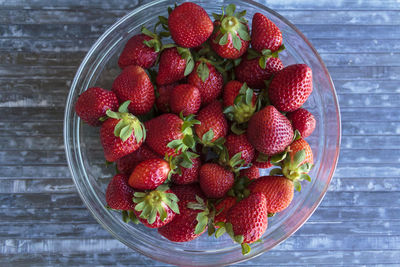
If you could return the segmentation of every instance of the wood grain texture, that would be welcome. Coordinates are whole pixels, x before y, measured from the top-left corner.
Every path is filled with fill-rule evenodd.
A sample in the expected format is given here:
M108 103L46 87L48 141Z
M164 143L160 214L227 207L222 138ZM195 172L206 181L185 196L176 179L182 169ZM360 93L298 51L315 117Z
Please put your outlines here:
M0 0L0 266L167 266L130 250L114 238L95 221L78 196L66 163L62 134L64 106L71 81L81 61L96 39L116 20L143 2L136 0L52 0ZM259 0L287 18L301 30L316 48L326 64L335 83L341 108L343 133L341 154L336 173L323 202L304 226L285 242L259 257L238 265L248 266L400 266L400 2L395 0L343 0L339 1ZM100 156L96 161L103 162Z

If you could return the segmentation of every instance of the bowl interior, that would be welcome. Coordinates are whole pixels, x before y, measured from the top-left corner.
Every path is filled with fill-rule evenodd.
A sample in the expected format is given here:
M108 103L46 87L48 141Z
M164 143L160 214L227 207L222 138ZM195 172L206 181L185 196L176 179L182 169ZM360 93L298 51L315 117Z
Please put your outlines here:
M282 31L286 48L280 55L285 66L296 63L306 63L313 69L314 90L304 107L313 113L317 121L317 126L313 134L307 140L313 149L315 166L311 172L312 183L304 182L302 192L296 192L293 203L286 210L269 219L269 227L263 237L261 243L253 244L251 253L243 257L238 244L234 244L227 235L217 239L204 235L194 241L186 243L173 243L161 237L156 230L151 230L141 225L123 224L120 213L105 209L105 189L114 172L114 166L106 166L99 138L99 129L83 124L75 114L73 108L78 95L90 87L95 86L111 89L112 81L120 72L117 62L119 55L128 39L139 32L142 25L152 30L160 15L167 16L167 7L174 5L175 1L154 1L131 12L116 23L96 42L83 61L72 84L66 108L64 132L67 157L74 181L82 198L97 220L118 239L129 247L158 260L179 265L217 265L238 262L255 256L275 246L290 236L305 222L319 204L327 189L335 168L339 151L340 139L340 124L339 109L333 84L327 71L320 58L312 46L298 30L278 14L257 3L250 1L225 1L236 4L238 10L246 10L249 24L254 13L261 12L274 22ZM220 6L228 4L223 1L212 2L206 1L196 1L211 14L220 12Z

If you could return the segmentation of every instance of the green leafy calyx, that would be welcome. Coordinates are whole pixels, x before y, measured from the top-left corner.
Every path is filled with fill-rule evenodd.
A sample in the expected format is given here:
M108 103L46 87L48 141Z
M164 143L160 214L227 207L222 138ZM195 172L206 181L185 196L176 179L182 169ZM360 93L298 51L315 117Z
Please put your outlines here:
M187 48L177 47L177 52L182 56L180 57L186 61L186 65L184 73L184 76L186 76L190 74L193 70L195 65L195 62L191 53L189 49Z
M128 107L131 101L126 101L119 107L118 112L116 112L109 110L106 111L106 115L111 118L119 120L117 124L114 129L114 134L116 137L120 137L124 143L133 133L138 143L145 140L146 136L146 131L144 126L139 119L128 111Z
M242 235L235 235L234 233L232 224L228 222L227 223L219 222L214 225L218 226L218 230L215 233L215 237L218 238L224 234L224 233L228 233L228 234L232 239L234 242L240 244L242 248L242 254L244 255L248 254L251 250L251 248L248 244L244 242L244 236Z
M195 152L196 143L193 132L193 125L198 124L201 122L195 119L195 115L192 114L184 118L181 111L180 118L182 119L183 123L181 128L181 132L183 135L182 139L178 139L174 140L167 144L168 147L175 149L176 154L177 153L183 153L189 149L191 149Z
M162 47L162 44L158 35L152 32L143 26L141 30L142 33L152 38L151 40L147 40L143 41L144 44L149 47L154 49L155 52L160 52Z
M238 12L235 13L236 7L234 4L230 4L225 9L222 9L222 15L213 14L214 18L220 22L220 26L218 27L221 33L217 36L216 40L219 45L226 45L230 39L233 45L233 47L239 51L242 47L242 41L250 41L250 36L249 31L247 26L247 22L244 18L246 11Z
M234 101L233 105L225 108L224 111L229 120L236 122L238 124L242 124L242 126L234 126L242 131L246 129L243 126L244 123L248 122L253 115L256 110L256 103L253 104L254 91L250 88L244 83ZM232 129L235 133L239 134L241 133L237 133L236 129Z
M196 217L197 223L195 229L195 234L200 234L205 230L208 225L209 229L209 235L213 233L215 229L213 225L213 221L215 216L215 210L211 204L208 201L206 202L200 197L196 195L196 202L189 202L188 204L188 208L195 210L200 210L202 211L198 213Z
M167 212L166 207L170 208L174 213L179 214L179 208L177 203L179 200L176 195L172 193L166 192L169 188L165 185L161 185L156 189L152 191L146 192L134 192L133 202L136 203L135 210L141 212L139 218L146 219L149 224L154 224L158 214L162 222L167 218Z

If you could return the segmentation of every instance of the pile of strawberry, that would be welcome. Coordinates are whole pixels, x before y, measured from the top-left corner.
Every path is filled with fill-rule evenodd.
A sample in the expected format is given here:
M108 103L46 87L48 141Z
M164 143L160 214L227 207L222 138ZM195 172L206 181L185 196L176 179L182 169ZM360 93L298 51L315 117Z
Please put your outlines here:
M217 238L226 232L241 246L244 254L250 251L250 244L260 239L267 227L269 217L287 208L293 199L294 189L301 190L301 180L310 180L308 173L313 165L313 153L305 138L313 132L316 122L312 114L301 107L312 92L312 71L307 65L299 64L284 67L278 55L284 49L281 32L277 26L262 14L257 13L253 16L251 33L244 12L235 12L235 5L228 5L221 14L213 14L214 23L203 8L190 1L168 9L169 17L160 17L154 31L161 27L162 31L156 34L145 28L129 40L121 54L118 63L122 71L115 79L110 92L98 87L90 88L79 96L75 109L80 119L93 126L100 126L100 136L106 161L116 163L117 173L109 183L106 193L106 201L110 209L121 210L125 221L141 222L145 226L158 229L159 234L174 242L185 242L195 239L206 231ZM260 170L274 166L269 176L260 177ZM170 36L174 43L162 44L161 39Z

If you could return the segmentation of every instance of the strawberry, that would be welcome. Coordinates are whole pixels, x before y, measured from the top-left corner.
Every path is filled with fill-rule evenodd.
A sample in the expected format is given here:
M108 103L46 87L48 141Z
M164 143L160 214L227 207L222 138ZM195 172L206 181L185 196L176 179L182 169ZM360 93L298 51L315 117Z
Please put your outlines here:
M263 193L266 198L267 202L267 209L268 213L275 213L280 212L287 208L290 204L293 198L294 192L294 186L292 181L282 176L264 176L259 178L250 184L248 188L252 194L257 193Z
M198 182L199 172L201 165L201 161L199 157L194 157L196 158L192 158L193 165L190 168L180 167L181 173L178 173L172 174L171 179L173 183L178 184L189 184L193 183Z
M144 190L151 190L156 188L165 182L171 170L170 166L168 162L162 159L151 159L140 162L135 168L131 174L129 178L129 185L135 189Z
M111 180L107 187L106 194L106 201L108 206L113 209L120 210L134 210L134 204L132 200L134 193L134 189L128 185L128 177L122 174L117 174Z
M233 240L241 245L243 255L247 254L251 251L249 244L259 240L266 230L268 225L268 220L267 201L265 195L261 193L255 193L240 201L230 208L226 217L226 224L220 223L218 224L222 227L216 231L216 235L218 238L223 228L231 236Z
M268 89L268 95L271 102L279 111L288 112L293 111L301 107L306 101L312 91L312 71L307 65L303 64L297 64L286 67L274 75Z
M244 88L242 88L244 84L244 83L234 80L232 80L225 84L223 91L223 99L224 107L234 106L236 98L241 94L240 90ZM251 96L251 102L254 106L256 103L256 96L254 92L253 95L249 95ZM246 94L246 91L242 92Z
M282 152L291 142L294 135L292 127L289 120L274 107L270 105L264 108L253 115L248 124L247 136L248 140L254 147L258 151L268 155L273 155Z
M141 67L145 69L152 67L155 63L157 59L159 53L161 49L161 43L157 35L142 27L142 34L135 35L129 39L124 48L119 58L118 63L119 67L122 69L130 65L136 65Z
M267 49L273 52L278 50L282 44L282 34L279 28L270 20L261 13L255 13L252 20L251 44L253 49L257 50L258 52L262 52L262 50Z
M294 186L297 191L301 191L301 184L300 182L304 180L311 181L311 179L308 174L313 166L313 155L312 150L307 141L301 138L296 134L295 139L287 148L283 153L275 155L270 160L276 165L282 168L272 169L269 175L283 175L294 183Z
M200 167L199 178L200 185L205 195L209 198L220 198L224 196L234 184L234 174L230 171L219 165L214 163L206 163Z
M169 240L175 242L185 242L190 241L200 236L205 230L200 233L195 234L197 223L198 225L197 216L203 211L189 208L188 204L196 200L196 194L198 198L202 198L201 193L197 185L181 185L171 189L175 193L179 200L178 204L179 208L179 214L176 214L174 218L171 222L164 226L158 229L158 233L160 234Z
M108 109L106 113L109 118L102 124L100 131L100 137L104 152L105 157L107 161L112 162L137 150L140 146L146 137L146 132L143 125L138 118L128 112L128 106L131 101L125 101L119 108L117 113Z
M196 201L195 195L196 197L196 195L204 199L205 197L198 183L191 183L193 184L179 185L173 185L172 184L171 189L176 196L177 196L179 200L183 200Z
M242 57L240 64L236 66L234 70L236 79L242 82L246 82L249 87L257 89L262 89L266 87L264 81L270 80L273 75L283 69L284 66L279 58L271 57L264 60L265 57L255 55L255 57L251 55L247 54ZM261 60L261 65L259 64Z
M194 67L194 62L191 54L189 50L185 48L177 47L171 47L163 50L160 56L159 69L156 79L157 85L165 85L173 83L178 81L182 79L191 73Z
M201 96L201 101L203 106L208 104L212 102L218 98L222 91L223 85L223 78L222 74L218 71L216 69L213 65L205 60L197 61L193 71L188 77L188 83L194 85L199 89Z
M220 222L226 222L226 217L230 208L236 204L236 202L237 202L235 197L228 196L224 198L219 202L215 205L216 217L215 215L214 221L215 223Z
M314 130L316 125L316 121L314 116L310 112L305 109L301 108L298 109L292 112L290 112L286 114L287 118L291 121L293 128L293 129L298 130L303 138L305 138L311 135Z
M219 139L225 137L228 131L228 124L222 111L222 104L218 101L214 101L207 106L201 109L198 114L196 118L201 123L194 126L195 131L197 136L201 141L203 145L207 146L211 146L218 140L217 144L221 139Z
M210 38L210 44L213 50L220 56L224 58L233 59L238 58L245 53L249 45L250 41L250 36L248 28L247 21L243 17L245 12L235 13L236 6L233 4L229 4L225 10L225 14L220 15L212 14L216 20L214 23L214 32Z
M103 89L99 87L93 87L88 89L79 96L77 101L75 105L75 112L83 121L92 126L97 126L101 125L102 121L100 119L106 116L106 111L109 110L115 111L118 107L118 100L116 96L113 92Z
M242 83L238 81L231 80L224 86L224 90L223 99L225 108L224 112L227 116L229 120L234 121L233 126L232 124L231 129L234 133L239 134L244 133L244 130L240 129L246 127L242 125L249 120L254 113L256 109L256 103L257 97L252 89L248 88L246 83Z
M213 31L213 24L207 13L203 8L196 4L191 2L187 2L180 5L173 10L170 14L168 20L168 25L171 36L175 43L183 47L191 48L196 47L200 45L207 40Z
M251 166L251 167L244 169L240 170L240 176L242 177L246 177L250 180L255 180L259 178L260 176L260 171L258 167L254 165Z
M146 122L145 125L147 132L146 144L155 152L162 156L168 155L169 156L177 156L189 149L195 149L195 142L193 136L192 126L199 122L193 119L195 116L179 117L174 114L167 113L161 115Z
M176 214L179 214L178 199L176 195L165 185L163 185L154 190L147 192L135 192L133 199L134 204L135 202L135 207L134 211L136 216L142 224L150 228L159 228L167 224L172 221Z
M181 111L183 116L187 116L191 114L196 114L200 108L201 102L201 96L200 92L198 88L192 85L188 84L180 84L175 87L172 91L171 96L170 94L169 104L172 112L179 115Z
M170 96L174 87L178 85L177 83L173 83L171 84L158 86L157 90L156 105L159 110L164 113L168 113L171 111L170 108L169 102Z
M270 161L270 156L264 154L257 151L256 150L255 156L252 163L253 163L253 167L254 166L261 169L266 169L272 167L273 165Z
M255 154L255 150L253 146L249 143L245 134L238 135L234 134L231 134L226 137L225 147L228 149L229 157L232 158L236 153L241 153L241 160L242 158L244 160L244 164L247 165L251 163L253 159Z
M131 153L123 157L118 159L116 162L118 171L123 174L130 175L136 166L141 162L145 160L156 158L160 158L160 156L151 150L147 145L143 144L138 148L138 149Z
M130 112L136 115L142 115L150 111L154 103L155 99L154 88L147 73L139 66L132 65L124 68L120 74L114 81L112 86L112 90L116 95L121 103L130 100L131 102L128 108Z

